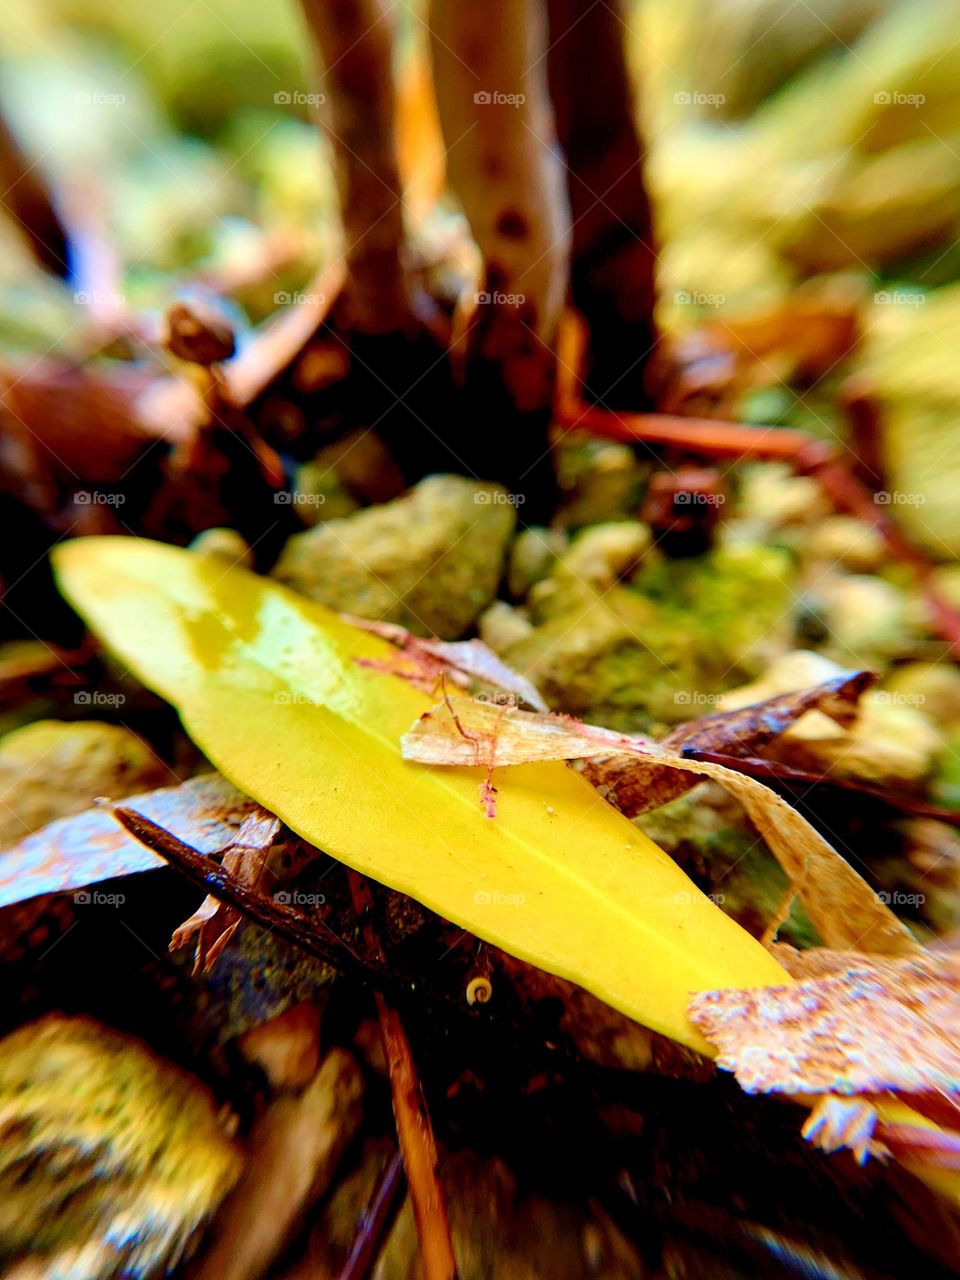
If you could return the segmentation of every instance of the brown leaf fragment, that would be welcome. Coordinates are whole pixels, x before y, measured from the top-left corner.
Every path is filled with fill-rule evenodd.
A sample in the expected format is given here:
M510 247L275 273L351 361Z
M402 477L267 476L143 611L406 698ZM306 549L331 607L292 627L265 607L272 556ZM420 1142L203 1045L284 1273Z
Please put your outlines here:
M209 894L197 911L175 930L170 943L171 952L187 945L195 943L194 975L209 971L235 932L242 918L238 910ZM267 854L280 829L279 819L257 805L244 821L233 844L224 852L221 867L247 887L253 889L259 885L266 865Z
M869 1156L883 1158L889 1155L889 1150L874 1138L878 1117L874 1107L868 1102L827 1095L819 1100L804 1125L802 1131L803 1137L829 1154L848 1148L862 1166Z
M684 746L731 755L754 755L765 745L782 734L810 710L818 710L845 727L856 719L859 698L875 681L876 677L869 671L845 672L809 688L788 692L732 710L705 716L678 726L662 740L661 745L669 750L678 752Z
M818 710L845 726L856 718L858 697L875 681L871 672L845 672L807 688L782 693L761 701L691 720L673 729L658 745L673 754L704 752L750 758L811 710ZM585 762L581 770L606 798L628 817L636 817L669 802L693 788L698 779L661 764L640 765L635 759L614 756Z
M521 701L538 711L546 712L548 707L532 682L504 662L496 653L480 640L449 642L416 637L398 624L364 619L351 615L342 615L350 624L371 632L390 642L410 658L412 665L405 670L401 664L384 668L430 693L436 692L441 674L464 689L476 682L514 698L477 693L478 700L487 699L499 705L514 705ZM366 662L370 667L378 664Z
M643 761L636 757L621 754L582 760L579 768L588 781L601 793L608 802L629 818L634 818L660 807L683 795L697 785L700 779L655 760Z
M746 1092L872 1094L893 1091L908 1095L939 1094L956 1095L960 1090L960 956L947 953L902 958L851 955L842 969L794 985L748 990L731 989L697 994L688 1009L692 1021L719 1049L718 1065L733 1072Z
M93 368L81 368L66 360L50 357L0 367L0 421L3 427L3 452L0 456L0 478L32 508L53 516L62 490L120 484L155 441L155 434L140 418L135 404L153 376L141 367L127 367L108 378ZM77 521L78 507L71 503L69 525Z
M918 945L906 927L843 857L789 803L758 781L717 764L688 760L649 740L585 724L567 716L537 714L460 697L450 697L423 715L401 740L404 757L424 764L494 767L548 760L621 757L638 761L644 786L654 766L716 780L738 799L799 893L821 938L832 947L860 947L873 952L896 954L917 951Z
M165 863L117 824L108 809L99 807L53 822L0 852L0 908L40 895L78 889L104 880L162 867ZM198 776L177 787L167 787L127 798L125 802L204 854L216 853L235 844L246 819L263 811L218 774L212 773Z
M362 1113L363 1079L352 1055L340 1048L332 1050L308 1087L299 1095L283 1095L270 1104L257 1123L251 1139L251 1155L244 1175L215 1218L211 1231L211 1243L193 1272L197 1280L252 1280L266 1273L313 1202L327 1190L340 1158L358 1130Z

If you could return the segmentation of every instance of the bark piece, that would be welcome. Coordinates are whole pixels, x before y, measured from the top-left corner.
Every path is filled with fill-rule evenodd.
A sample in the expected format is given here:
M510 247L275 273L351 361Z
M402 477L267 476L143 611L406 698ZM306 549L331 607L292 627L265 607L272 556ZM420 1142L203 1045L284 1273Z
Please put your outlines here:
M254 1128L247 1170L212 1225L211 1241L195 1271L195 1280L254 1280L266 1272L311 1204L327 1189L342 1154L357 1131L361 1119L363 1086L360 1070L350 1053L334 1048L302 1095L281 1097L270 1104Z

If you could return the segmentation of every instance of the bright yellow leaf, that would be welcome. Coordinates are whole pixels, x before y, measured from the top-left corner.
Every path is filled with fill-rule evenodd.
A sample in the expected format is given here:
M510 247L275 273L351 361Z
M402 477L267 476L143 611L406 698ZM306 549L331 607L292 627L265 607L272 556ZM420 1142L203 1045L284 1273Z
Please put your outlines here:
M693 992L725 986L753 986L790 980L763 947L705 897L668 857L573 771L559 762L518 766L500 777L496 819L483 817L478 795L483 769L436 769L403 760L399 741L431 700L390 675L359 666L354 659L387 657L389 645L267 579L166 545L124 538L87 538L59 546L54 557L61 587L97 635L151 688L178 707L186 730L223 774L311 842L350 866L415 899L479 937L587 989L641 1023L707 1053L710 1048L685 1015Z
M572 770L560 763L522 765L503 772L495 820L483 817L478 797L484 769L439 769L404 761L399 740L432 700L391 675L358 666L355 659L389 657L390 645L267 579L160 543L103 536L60 545L53 554L60 586L93 630L142 682L178 707L185 729L229 780L284 820L293 830L345 863L407 895L496 946L582 986L635 1020L710 1055L715 1051L687 1019L686 1008L697 990L789 983L789 976L760 944L704 896L670 859ZM956 1203L960 1202L960 1175L918 1161L906 1166ZM935 1129L929 1122L893 1099L878 1108L883 1119Z

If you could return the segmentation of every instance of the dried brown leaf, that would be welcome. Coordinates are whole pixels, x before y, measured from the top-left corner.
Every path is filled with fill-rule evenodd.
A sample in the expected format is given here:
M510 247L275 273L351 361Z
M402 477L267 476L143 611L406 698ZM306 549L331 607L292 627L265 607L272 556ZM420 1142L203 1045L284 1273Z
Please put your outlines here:
M352 615L342 615L352 625L373 633L395 645L411 662L405 666L400 660L394 665L364 661L363 665L382 667L430 693L435 692L443 675L462 688L469 688L474 681L513 698L490 698L498 705L509 705L517 701L523 701L538 711L546 712L548 707L532 682L504 662L496 653L480 640L448 642L417 637L399 625L360 618Z
M658 745L674 755L690 749L748 758L787 730L808 711L817 709L845 726L857 716L857 700L874 679L870 672L843 672L830 679L804 689L783 693L760 701L679 724ZM616 756L585 761L582 772L610 802L628 817L635 817L676 799L697 784L698 779L667 765L652 763L643 766L634 758Z
M738 799L799 893L819 934L828 945L897 954L919 949L909 931L838 852L789 804L758 781L716 764L687 760L650 741L581 723L570 717L538 714L453 696L424 714L402 739L404 757L426 764L493 767L547 760L626 756L638 760L645 779L655 765L715 779Z
M195 942L194 974L209 970L232 937L242 919L241 913L234 907L224 903L209 894L197 911L175 930L169 948L175 950ZM275 816L255 805L254 810L243 822L235 841L223 855L221 867L250 889L258 886L264 870L269 849L280 829L280 822Z
M755 754L766 744L781 735L810 710L818 710L842 725L851 725L856 718L858 702L863 692L875 682L875 676L867 671L845 672L811 687L784 693L728 711L723 711L681 724L663 739L661 745L672 751L679 751L685 745L699 750L739 756Z
M938 1094L956 1095L960 1088L960 955L944 953L895 958L850 955L843 968L797 984L748 990L731 989L697 994L689 1009L691 1019L720 1052L717 1064L733 1073L747 1092L875 1094L890 1090L909 1095Z

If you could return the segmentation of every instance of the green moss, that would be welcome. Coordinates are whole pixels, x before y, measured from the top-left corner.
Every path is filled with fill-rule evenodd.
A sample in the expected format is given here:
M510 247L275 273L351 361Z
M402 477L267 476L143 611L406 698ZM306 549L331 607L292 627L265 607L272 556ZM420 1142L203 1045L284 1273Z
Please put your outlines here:
M536 587L528 600L534 631L506 649L506 659L531 677L552 706L619 729L640 730L710 712L712 696L757 674L772 638L789 613L791 568L787 554L761 546L720 547L693 561L645 561L630 583L603 590L571 574L562 561L553 576Z

